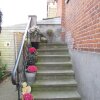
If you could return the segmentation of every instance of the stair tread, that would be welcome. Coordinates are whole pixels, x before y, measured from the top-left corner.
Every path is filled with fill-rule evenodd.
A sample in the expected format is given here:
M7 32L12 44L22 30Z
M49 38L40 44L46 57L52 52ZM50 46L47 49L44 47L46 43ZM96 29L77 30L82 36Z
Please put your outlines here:
M32 86L33 88L32 95L33 93L34 99L39 100L80 100L81 98L76 88L77 88L77 83L74 78L74 71L71 69L66 70L62 69L57 69L53 70L54 65L55 66L59 65L64 67L65 65L65 68L67 64L70 64L72 65L72 62L70 60L70 56L68 52L68 49L67 44L53 43L54 44L48 43L50 44L46 43L42 43L44 44L40 44L40 49L39 47L38 52L41 52L39 53L38 54L39 59L40 57L40 61L36 63L37 67L38 65L41 66L39 65L46 66L51 66L49 67L53 66L50 70L45 67L45 71L44 69L38 71L37 74L37 79ZM66 54L63 53L67 52L66 53ZM51 58L55 57L54 58L54 59ZM40 78L43 77L45 78ZM69 66L71 65L67 65Z
M77 82L73 79L69 79L71 80L47 80L43 81L45 80L40 80L36 81L33 85L47 85L45 86L50 85L75 85L76 87Z
M55 70L57 71L53 70L43 70L36 72L39 73L45 73L49 74L50 72L50 74L57 73L74 73L74 71L72 70Z
M47 99L45 98L50 99L56 98L55 99L60 98L64 99L62 98L80 98L80 96L78 92L76 91L44 91L40 92L38 91L36 92L37 91L31 93L33 94L35 99L39 98L37 99L41 98L42 99Z

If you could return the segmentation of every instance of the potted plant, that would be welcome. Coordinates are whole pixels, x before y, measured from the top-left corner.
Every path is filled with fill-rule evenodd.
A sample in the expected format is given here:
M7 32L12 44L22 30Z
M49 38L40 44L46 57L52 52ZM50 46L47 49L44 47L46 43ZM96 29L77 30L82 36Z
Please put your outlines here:
M26 73L26 79L28 84L32 85L34 83L36 75L37 70L38 70L36 66L32 65L29 65L26 70L25 75Z
M28 49L29 53L34 54L36 53L36 48L32 47L31 47L29 48Z
M22 85L22 100L34 100L33 95L31 93L31 87L29 85L28 86L26 82L23 82Z
M53 36L53 30L52 29L48 29L47 31L47 35L50 37Z
M30 35L30 39L32 47L35 47L37 50L39 48L40 38L40 30L38 26L32 26L29 30Z
M31 93L26 93L22 96L22 100L34 100L34 99Z
M30 47L29 49L28 47L28 53L29 51L27 58L27 65L34 65L35 63L36 61L37 63L37 56L38 52L37 51L34 47Z
M48 41L50 43L52 43L53 39L53 36L54 34L52 29L48 29L47 31Z

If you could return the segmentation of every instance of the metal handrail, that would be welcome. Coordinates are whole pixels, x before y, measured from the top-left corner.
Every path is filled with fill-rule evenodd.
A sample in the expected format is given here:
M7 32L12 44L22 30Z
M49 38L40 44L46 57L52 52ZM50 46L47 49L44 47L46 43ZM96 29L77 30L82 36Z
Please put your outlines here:
M25 40L26 37L28 33L28 30L30 26L31 21L31 17L30 17L27 25L25 31L22 41L18 54L15 64L14 68L13 68L11 76L12 82L12 84L17 85L16 78L16 74L18 70L18 65L20 60L21 54L22 53Z

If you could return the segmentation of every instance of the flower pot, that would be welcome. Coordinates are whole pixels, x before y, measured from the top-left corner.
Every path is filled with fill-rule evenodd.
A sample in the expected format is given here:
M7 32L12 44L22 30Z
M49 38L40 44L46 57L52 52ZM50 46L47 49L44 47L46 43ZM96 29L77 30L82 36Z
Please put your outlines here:
M36 48L37 50L39 47L39 42L31 42L32 47Z
M31 72L33 73L29 72L25 72L26 78L28 84L31 85L35 82L36 72Z

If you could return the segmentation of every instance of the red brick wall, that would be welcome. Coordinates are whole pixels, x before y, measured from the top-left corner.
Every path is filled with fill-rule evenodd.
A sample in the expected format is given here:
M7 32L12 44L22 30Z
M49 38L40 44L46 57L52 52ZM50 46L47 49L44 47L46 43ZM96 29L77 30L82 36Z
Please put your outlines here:
M67 22L65 27L66 31L66 36L68 31L69 32L70 32L74 40L74 44L73 48L76 49L86 51L100 52L100 0L69 0L69 3L68 4L66 3L65 19L62 20Z

